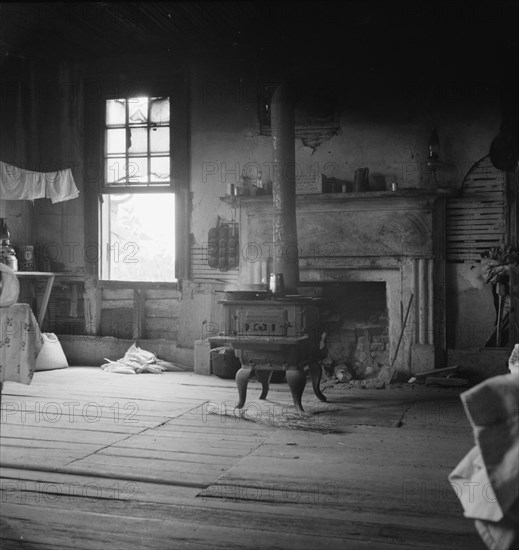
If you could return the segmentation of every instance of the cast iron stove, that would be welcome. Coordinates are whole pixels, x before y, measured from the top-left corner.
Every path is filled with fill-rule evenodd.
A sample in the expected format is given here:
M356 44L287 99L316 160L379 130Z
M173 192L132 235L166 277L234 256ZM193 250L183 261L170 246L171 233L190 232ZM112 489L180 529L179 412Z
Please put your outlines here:
M248 382L253 370L262 385L261 399L266 399L268 393L270 380L273 371L286 371L286 379L291 392L294 404L298 411L303 412L301 400L306 382L305 366L309 365L314 393L322 402L327 400L320 390L321 368L319 363L320 341L318 299L302 296L286 296L288 297L259 300L221 300L224 310L226 333L209 338L211 345L232 345L242 365L236 376L239 398L236 407L242 409L245 403Z

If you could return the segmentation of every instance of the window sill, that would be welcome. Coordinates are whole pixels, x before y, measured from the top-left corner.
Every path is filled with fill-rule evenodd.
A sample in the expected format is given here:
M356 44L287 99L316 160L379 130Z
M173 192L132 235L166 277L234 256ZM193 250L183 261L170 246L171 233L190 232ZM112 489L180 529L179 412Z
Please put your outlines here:
M99 286L103 288L114 289L162 289L166 288L171 289L179 289L179 281L171 282L159 282L137 281L129 281L107 280L99 280Z

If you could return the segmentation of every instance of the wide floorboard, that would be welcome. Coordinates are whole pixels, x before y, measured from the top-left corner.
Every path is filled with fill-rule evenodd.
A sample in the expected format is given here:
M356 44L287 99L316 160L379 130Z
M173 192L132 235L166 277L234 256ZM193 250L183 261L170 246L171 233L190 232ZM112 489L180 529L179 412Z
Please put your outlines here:
M0 545L1 549L221 549L336 549L347 550L450 549L484 550L471 520L466 519L446 476L473 445L473 437L456 390L404 385L383 390L358 389L339 384L324 391L329 403L318 402L308 386L303 397L305 417L296 416L286 384L273 384L267 400L259 402L260 385L251 380L245 414L235 416L233 409L237 394L234 381L185 373L131 376L106 373L90 366L37 373L30 387L6 382L2 396L0 470L1 478Z

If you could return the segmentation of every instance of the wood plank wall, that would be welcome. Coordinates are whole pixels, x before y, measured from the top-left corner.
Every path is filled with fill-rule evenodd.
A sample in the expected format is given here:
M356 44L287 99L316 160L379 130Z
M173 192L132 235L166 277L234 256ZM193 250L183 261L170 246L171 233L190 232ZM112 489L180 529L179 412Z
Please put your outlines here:
M175 341L177 337L180 319L180 291L175 288L111 288L103 287L101 291L101 320L100 335L120 338L147 339L166 339Z
M192 281L199 283L217 283L238 284L239 267L226 270L221 270L217 268L212 268L208 265L207 256L207 245L193 245L191 248L191 265Z

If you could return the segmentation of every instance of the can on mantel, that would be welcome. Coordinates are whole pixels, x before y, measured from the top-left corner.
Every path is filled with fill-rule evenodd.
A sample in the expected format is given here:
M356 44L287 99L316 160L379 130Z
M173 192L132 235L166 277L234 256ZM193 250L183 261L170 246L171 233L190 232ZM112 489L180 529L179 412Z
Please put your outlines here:
M35 271L35 266L34 245L23 245L19 247L19 267L20 271Z

